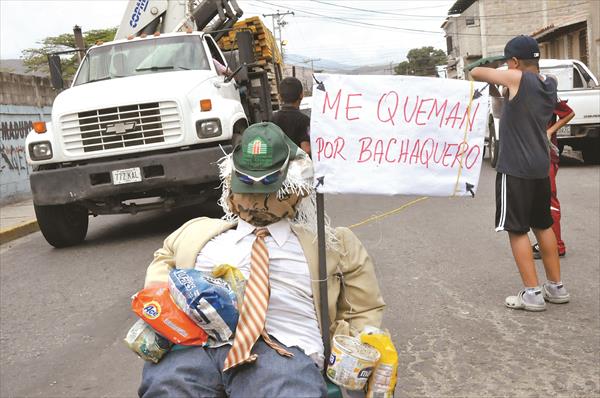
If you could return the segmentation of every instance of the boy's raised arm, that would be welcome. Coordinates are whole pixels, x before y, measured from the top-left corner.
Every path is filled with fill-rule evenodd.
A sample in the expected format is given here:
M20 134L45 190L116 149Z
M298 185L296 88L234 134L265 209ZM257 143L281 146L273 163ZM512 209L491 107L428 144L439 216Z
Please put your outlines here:
M487 82L490 83L502 85L508 87L514 86L515 84L519 84L522 73L520 70L514 69L505 70L501 70L485 67L475 67L470 73L474 80Z

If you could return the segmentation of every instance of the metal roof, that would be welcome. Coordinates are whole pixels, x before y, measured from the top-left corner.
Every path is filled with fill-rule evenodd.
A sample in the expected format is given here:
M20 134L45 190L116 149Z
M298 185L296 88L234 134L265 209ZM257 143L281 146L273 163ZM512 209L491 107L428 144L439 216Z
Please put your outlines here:
M551 25L533 33L531 37L535 38L538 42L542 42L551 40L555 37L571 31L580 29L585 27L587 23L587 19L582 19L568 22L558 25Z
M471 5L477 1L478 0L457 0L451 7L448 12L448 15L456 14L460 14L470 7Z

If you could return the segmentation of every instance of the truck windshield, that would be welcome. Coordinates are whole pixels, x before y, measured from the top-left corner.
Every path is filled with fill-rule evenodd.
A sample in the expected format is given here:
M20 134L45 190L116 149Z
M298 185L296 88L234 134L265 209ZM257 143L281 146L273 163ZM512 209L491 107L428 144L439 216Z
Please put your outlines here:
M134 40L117 44L98 47L89 51L82 64L74 85L78 85L97 81L144 74L166 72L176 70L209 70L210 66L200 36L178 36L172 37L155 38L146 40Z

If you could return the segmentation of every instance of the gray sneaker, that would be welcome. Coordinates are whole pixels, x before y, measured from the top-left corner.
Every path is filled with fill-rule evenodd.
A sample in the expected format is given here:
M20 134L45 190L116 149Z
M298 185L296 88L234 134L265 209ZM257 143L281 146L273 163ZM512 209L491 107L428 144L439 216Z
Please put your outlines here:
M549 302L554 303L566 303L570 301L570 296L563 284L561 283L557 285L546 282L542 286L542 291L544 299Z

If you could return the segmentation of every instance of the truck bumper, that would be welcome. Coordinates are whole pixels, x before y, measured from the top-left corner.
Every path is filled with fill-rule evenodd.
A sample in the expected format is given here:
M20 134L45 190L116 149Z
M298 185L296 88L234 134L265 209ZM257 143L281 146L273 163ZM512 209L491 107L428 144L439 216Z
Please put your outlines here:
M31 172L30 181L34 204L39 205L54 205L71 203L87 200L99 200L110 197L135 197L136 192L142 197L144 192L171 189L175 190L179 187L210 183L218 181L219 173L217 162L223 155L223 150L230 152L232 147L224 144L223 149L219 147L204 148L146 156L138 158L120 160ZM118 185L114 185L112 181L112 171L132 168L139 167L141 171L142 181Z

